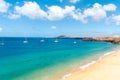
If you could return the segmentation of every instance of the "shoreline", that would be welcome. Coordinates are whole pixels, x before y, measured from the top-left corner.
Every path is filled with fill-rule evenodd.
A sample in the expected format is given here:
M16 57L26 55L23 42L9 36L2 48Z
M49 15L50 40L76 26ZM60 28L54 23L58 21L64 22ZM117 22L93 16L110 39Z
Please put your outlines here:
M104 58L106 60L107 59L109 60L110 58L109 57L111 57L111 56L113 57L118 54L117 53L119 53L118 55L120 56L120 50L119 49L120 49L120 47L117 47L116 49L114 49L112 51L109 51L109 52L105 53L103 55L97 58L96 60L93 60L90 62L83 65L79 66L79 68L75 71L74 72L70 72L71 73L65 74L64 76L62 76L62 78L60 80L76 80L77 79L77 80L91 80L91 78L90 79L88 78L88 79L84 79L85 75L88 74L89 75L91 72L93 70L94 66L98 66L99 63L101 63L103 65L101 62L104 61ZM84 77L77 78L77 76L81 75L82 74L83 75L83 72L84 72ZM92 79L92 80L98 80L99 78L98 79ZM86 74L85 72L87 72ZM106 78L105 80L107 80ZM112 80L114 80L113 78ZM96 68L98 68L96 67ZM76 74L76 73L78 73ZM102 78L104 80L103 78ZM104 62L103 62L104 63ZM120 67L120 66L119 66ZM104 71L103 71L104 72ZM108 74L109 74L109 73ZM94 74L93 74L94 75ZM92 77L92 76L91 76ZM120 78L119 78L120 79Z

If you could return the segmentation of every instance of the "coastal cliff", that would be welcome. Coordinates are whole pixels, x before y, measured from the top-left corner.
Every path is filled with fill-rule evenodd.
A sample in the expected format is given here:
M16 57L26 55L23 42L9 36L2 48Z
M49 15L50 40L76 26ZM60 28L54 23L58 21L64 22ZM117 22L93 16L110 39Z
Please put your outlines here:
M68 38L77 39L81 39L85 41L95 41L104 42L108 42L116 44L120 44L120 36L114 36L100 37L71 37L62 35L62 36L57 37L60 38Z
M110 42L116 44L120 44L120 36L111 36L109 37L86 37L82 38L82 40L87 41L97 41L106 42Z

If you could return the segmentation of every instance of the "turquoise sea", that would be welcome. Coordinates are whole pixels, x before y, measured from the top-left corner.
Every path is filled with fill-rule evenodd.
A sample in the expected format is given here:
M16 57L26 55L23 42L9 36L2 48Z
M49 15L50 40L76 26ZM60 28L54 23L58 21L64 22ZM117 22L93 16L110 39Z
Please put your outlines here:
M108 52L115 50L119 45L103 42L98 42L84 41L76 39L58 39L58 42L56 43L53 41L56 39L52 38L44 38L45 42L41 42L39 41L43 38L27 38L28 42L29 43L24 43L22 42L26 39L24 38L0 38L0 80L57 80L59 77L59 80L63 77L62 76L79 68L80 66L85 64L93 60L95 60L100 56Z

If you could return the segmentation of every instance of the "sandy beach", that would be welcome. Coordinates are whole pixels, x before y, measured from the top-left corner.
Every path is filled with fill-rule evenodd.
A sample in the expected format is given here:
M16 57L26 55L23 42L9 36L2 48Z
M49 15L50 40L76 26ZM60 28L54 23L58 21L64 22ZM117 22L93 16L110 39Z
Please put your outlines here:
M117 51L109 55L106 54L102 59L96 61L98 62L94 63L93 61L94 64L90 66L85 69L81 70L81 69L75 71L71 73L65 78L62 80L120 80L120 51Z

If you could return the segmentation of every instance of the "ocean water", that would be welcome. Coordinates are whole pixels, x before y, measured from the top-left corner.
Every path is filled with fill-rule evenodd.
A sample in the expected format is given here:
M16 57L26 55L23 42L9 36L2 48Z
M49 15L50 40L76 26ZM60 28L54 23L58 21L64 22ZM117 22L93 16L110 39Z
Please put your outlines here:
M71 72L78 68L80 66L98 58L100 56L107 52L114 50L119 45L103 42L96 42L84 41L76 39L58 39L59 42L57 43L54 42L55 39L53 38L44 38L45 42L40 42L41 38L28 38L28 43L23 43L24 39L25 38L0 38L0 42L4 42L4 45L0 45L0 80L59 80L57 79L61 80L62 76ZM75 42L76 40L76 44Z

